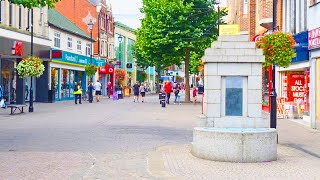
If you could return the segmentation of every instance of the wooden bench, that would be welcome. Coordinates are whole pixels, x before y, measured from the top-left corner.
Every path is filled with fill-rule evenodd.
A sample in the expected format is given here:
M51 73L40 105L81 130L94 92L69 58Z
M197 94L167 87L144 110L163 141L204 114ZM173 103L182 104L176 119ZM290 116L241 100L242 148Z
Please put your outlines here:
M28 106L25 104L10 104L6 106L9 108L11 108L11 115L13 115L17 109L21 112L19 113L24 113L24 107Z

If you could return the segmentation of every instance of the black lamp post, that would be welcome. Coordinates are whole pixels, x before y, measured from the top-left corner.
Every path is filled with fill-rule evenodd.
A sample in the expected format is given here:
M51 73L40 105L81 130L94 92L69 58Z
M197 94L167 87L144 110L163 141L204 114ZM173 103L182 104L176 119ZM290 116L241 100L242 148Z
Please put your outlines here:
M270 119L270 128L276 128L277 126L277 108L276 110L277 106L277 102L276 101L277 95L275 87L275 64L273 64L272 69L272 91L270 95L271 99ZM276 19L277 21L277 0L273 0L273 21L272 28L273 32L276 28L277 24Z
M91 20L89 20L91 21L87 24L90 31L91 43L90 52L91 50L90 55L90 64L92 64L93 55L92 51L93 53L93 42L92 35L94 22Z
M121 43L123 39L123 36L121 34L118 36L119 46L119 60L121 63ZM120 66L119 65L119 67L120 67Z
M33 104L33 78L31 75L30 80L31 78L30 85L30 93L29 108L29 112L33 112L34 111ZM31 9L31 19L30 23L31 37L31 49L30 56L33 56L33 9Z

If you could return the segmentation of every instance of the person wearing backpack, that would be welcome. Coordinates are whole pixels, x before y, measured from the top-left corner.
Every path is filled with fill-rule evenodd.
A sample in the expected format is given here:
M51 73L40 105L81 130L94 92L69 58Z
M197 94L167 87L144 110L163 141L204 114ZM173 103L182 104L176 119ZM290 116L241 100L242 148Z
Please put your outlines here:
M146 90L146 88L144 83L142 83L140 87L140 92L142 99L142 104L144 101Z
M82 89L80 83L77 83L74 88L75 103L76 105L77 103L77 99L79 99L79 104L83 104L81 102Z

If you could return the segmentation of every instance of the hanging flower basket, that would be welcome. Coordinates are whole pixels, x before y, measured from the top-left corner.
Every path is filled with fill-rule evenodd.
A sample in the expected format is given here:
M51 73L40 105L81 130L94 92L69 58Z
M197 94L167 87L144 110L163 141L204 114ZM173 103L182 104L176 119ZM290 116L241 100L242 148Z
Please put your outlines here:
M276 33L266 35L260 39L259 40L256 45L258 49L259 48L263 49L263 53L265 56L265 61L263 65L266 68L273 64L275 64L281 67L287 67L290 65L292 58L296 57L296 54L293 48L293 47L296 43L292 35L287 33L279 32L274 32Z
M43 73L45 69L44 64L43 66L42 61L39 57L35 57L31 56L26 58L25 58L20 61L17 66L17 69L19 77L24 78L31 77L35 77L39 78Z
M96 66L92 64L89 64L85 66L85 71L88 77L95 75L96 71L97 71L97 67Z
M123 83L125 79L126 73L126 71L122 69L116 69L115 72L115 79L118 81L119 85L123 86Z

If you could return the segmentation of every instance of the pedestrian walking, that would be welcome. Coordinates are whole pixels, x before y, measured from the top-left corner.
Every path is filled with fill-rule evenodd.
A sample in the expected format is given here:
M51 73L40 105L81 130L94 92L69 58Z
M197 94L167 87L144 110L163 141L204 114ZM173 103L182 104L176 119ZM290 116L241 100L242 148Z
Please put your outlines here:
M4 94L1 84L0 86L0 107L4 109L6 108L5 99L4 98Z
M133 86L134 96L134 102L138 101L136 102L138 102L139 98L139 90L140 88L139 81L136 81L135 85Z
M100 102L101 90L102 86L100 82L99 81L98 79L97 81L94 85L95 93L96 97L96 101L99 102Z
M167 81L167 82L164 87L166 93L167 99L167 104L171 103L170 102L170 99L171 93L173 90L173 89L172 85L170 81Z
M92 103L93 101L93 93L94 89L93 85L91 81L90 80L88 86L87 90L89 103Z
M111 83L112 82L108 82L107 87L107 95L110 100L110 97L112 94L113 87Z
M75 87L74 88L75 103L76 104L78 104L77 101L78 98L79 100L79 104L81 104L82 104L81 101L82 89L80 83L76 83Z
M193 104L196 104L197 98L197 90L195 86L194 85L192 93L193 95Z
M178 85L174 92L175 96L175 99L174 103L175 105L178 101L179 105L181 105L181 100L180 99L182 90L180 85Z
M144 100L146 92L146 88L144 83L142 83L140 87L140 92L142 99L141 97L142 100L142 104L144 101Z

